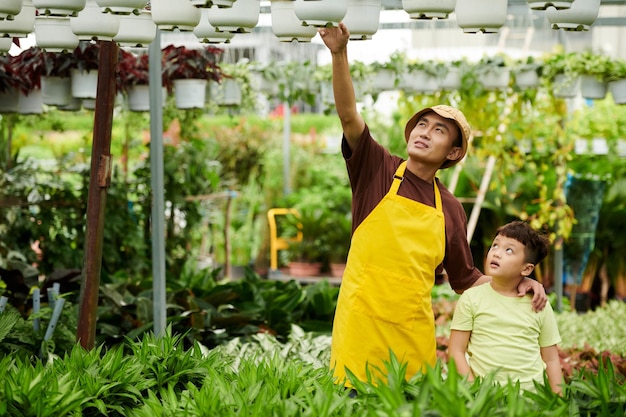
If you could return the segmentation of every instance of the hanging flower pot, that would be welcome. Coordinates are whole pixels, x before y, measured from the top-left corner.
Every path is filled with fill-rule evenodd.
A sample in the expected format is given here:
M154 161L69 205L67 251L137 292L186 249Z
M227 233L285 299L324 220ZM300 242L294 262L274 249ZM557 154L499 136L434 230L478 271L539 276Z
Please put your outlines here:
M181 1L161 0L151 0L151 6L152 18L155 23L161 30L170 31L178 30L191 32L200 22L200 10L192 5L189 1L185 0Z
M605 98L608 89L607 82L601 80L596 77L592 75L581 75L580 82L580 90L582 97L589 99L601 99Z
M43 104L57 106L64 106L69 104L72 98L71 81L71 77L45 76L41 76L41 91Z
M568 31L588 31L591 25L594 23L598 16L601 0L575 0L569 9L557 10L550 8L546 10L546 15L553 29L562 29Z
M67 105L61 106L57 106L57 109L63 111L77 111L81 109L82 105L82 99L73 97L71 97L70 101Z
M450 13L454 12L457 0L402 0L402 6L412 19L431 19L435 18L442 19L446 19Z
M236 79L227 78L223 78L221 82L218 84L214 94L212 94L212 97L216 103L220 106L240 106L242 99L242 93L241 86Z
M379 26L379 19L381 8L381 0L348 0L347 5L347 11L343 20L350 32L350 40L370 40L377 31Z
M507 0L462 0L457 2L455 9L458 25L463 29L464 33L475 33L479 32L490 33L497 33L501 27L505 24L507 16Z
M176 107L180 109L204 108L206 95L206 85L208 81L205 79L178 79L173 81Z
M608 82L608 88L614 100L615 104L626 104L626 78L623 79L615 80Z
M25 37L32 33L34 29L36 10L31 0L24 0L22 6L21 11L11 20L6 19L4 20L0 20L0 37L6 37L10 38L15 37Z
M86 99L91 98L96 99L97 94L98 70L86 70L72 69L71 84L72 97Z
M18 98L18 113L23 114L40 114L43 112L43 108L42 93L40 89L36 89L28 92L28 94L20 91Z
M150 90L149 85L133 85L128 87L127 92L127 97L128 107L130 111L142 112L150 110Z
M421 63L409 64L407 71L401 76L399 85L400 89L407 91L427 94L431 94L435 92L439 89L439 77L436 68L430 63L425 62Z
M3 0L0 4L0 20L12 20L16 15L20 13L22 6L22 0Z
M294 8L296 15L302 22L305 25L320 27L333 26L337 26L344 18L347 12L347 0L295 0Z
M545 10L549 8L549 7L553 7L558 10L565 9L569 9L574 0L561 0L547 1L527 0L529 7L534 10Z
M580 90L580 76L572 76L564 74L556 74L552 81L553 88L552 92L555 97L564 98L573 98L577 96Z
M375 92L391 91L395 89L395 81L397 76L394 70L387 68L376 68L374 72L370 82L372 90Z
M156 38L156 25L152 19L151 11L146 10L142 10L138 15L134 14L124 15L119 15L119 30L112 40L118 43L122 47L147 47Z
M85 8L79 12L77 17L70 17L70 25L72 30L79 40L98 40L111 41L118 31L119 27L119 16L108 13L103 13L95 0L87 0Z
M444 70L445 75L442 76L440 80L440 88L447 91L451 91L460 89L462 84L462 71L460 67L453 65L447 65Z
M68 16L77 16L78 12L84 9L87 0L33 0L34 5L38 11L38 16L59 16L63 17Z
M0 91L0 114L17 113L19 106L19 93L17 88L10 88L4 91Z
M224 31L218 32L208 20L209 9L205 8L201 8L201 19L199 24L194 28L193 32L200 42L205 43L213 44L226 43L230 43L230 40L234 37L234 33Z
M536 88L539 84L539 75L535 69L519 69L514 71L515 85L522 90L528 90L526 89Z
M148 2L145 0L96 0L98 5L102 10L103 12L108 13L127 15L134 14L139 14L146 6Z
M208 19L211 25L213 25L217 31L223 31L235 33L249 33L258 23L260 12L260 0L238 0L229 8L212 7L208 13Z
M272 30L275 36L282 42L289 42L293 41L304 42L310 42L313 37L317 34L317 29L313 26L304 26L295 13L295 2L292 0L272 0L270 5L271 9L271 14Z
M74 50L79 45L79 40L70 27L70 19L67 17L43 17L37 16L35 20L35 37L37 45L43 50L53 52L65 52Z

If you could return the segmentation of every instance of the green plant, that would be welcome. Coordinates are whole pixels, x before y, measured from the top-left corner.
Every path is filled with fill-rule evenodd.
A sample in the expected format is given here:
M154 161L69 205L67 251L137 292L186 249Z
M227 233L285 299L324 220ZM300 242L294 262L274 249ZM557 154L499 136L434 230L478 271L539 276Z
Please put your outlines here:
M572 71L581 75L589 75L593 76L600 81L606 81L609 76L612 61L611 57L596 53L590 50L585 50L584 52L578 53L572 56Z
M221 49L211 46L196 49L192 49L181 46L169 45L162 49L163 75L164 84L171 92L172 86L172 82L177 79L204 79L219 82L222 78L223 74L220 68L217 64L217 56L222 53Z
M607 81L613 81L617 80L626 79L626 59L614 59L610 61L608 70Z

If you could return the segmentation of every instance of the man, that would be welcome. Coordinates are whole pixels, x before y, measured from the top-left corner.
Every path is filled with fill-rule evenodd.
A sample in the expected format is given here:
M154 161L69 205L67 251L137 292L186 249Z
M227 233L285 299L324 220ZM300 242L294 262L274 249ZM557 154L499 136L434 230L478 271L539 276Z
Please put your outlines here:
M342 151L346 162L353 195L353 237L339 296L333 327L331 354L331 365L338 383L346 382L346 368L360 380L367 380L368 371L380 377L391 350L399 360L407 363L407 378L436 363L435 327L430 296L436 270L443 265L448 275L451 286L458 292L489 281L474 265L466 236L466 217L463 207L435 177L437 171L457 164L465 155L471 130L464 116L459 110L443 105L425 109L415 114L405 126L408 160L392 155L372 138L362 116L358 113L349 67L347 47L350 32L342 22L336 27L319 29L320 36L332 55L333 87L336 107L343 129ZM527 278L519 285L520 295L534 290L533 306L541 310L547 301L542 285Z

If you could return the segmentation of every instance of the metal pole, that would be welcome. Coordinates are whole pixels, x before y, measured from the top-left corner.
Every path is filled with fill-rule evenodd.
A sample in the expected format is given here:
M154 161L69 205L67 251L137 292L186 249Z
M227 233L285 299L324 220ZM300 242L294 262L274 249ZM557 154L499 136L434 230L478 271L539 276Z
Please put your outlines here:
M556 293L556 301L555 310L560 313L563 309L563 241L563 237L557 237L554 247L555 247L554 254L554 290Z
M155 38L149 46L149 82L150 104L150 154L152 201L151 225L152 241L153 304L153 330L156 335L162 335L166 327L166 294L165 271L165 216L164 187L164 160L162 130L162 105L163 101L162 92L162 80L161 43L160 30L157 29Z
M118 60L118 53L119 49L116 43L111 41L99 41L100 45L97 94L94 118L94 130L87 207L84 263L79 308L79 319L77 331L77 339L82 346L87 349L93 349L95 341L97 313L103 244L103 234L105 215L107 189L110 185L111 175L111 159L110 150L114 102L116 93L115 78L115 71Z
M291 126L291 110L290 105L287 100L283 103L284 109L284 117L283 152L283 167L284 185L283 189L285 195L289 195L291 192L290 175L290 148Z

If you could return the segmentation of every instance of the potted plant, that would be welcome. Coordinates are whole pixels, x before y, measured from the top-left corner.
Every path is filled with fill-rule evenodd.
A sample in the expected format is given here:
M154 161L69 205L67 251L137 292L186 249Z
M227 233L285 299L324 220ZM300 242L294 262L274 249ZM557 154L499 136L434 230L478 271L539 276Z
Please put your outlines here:
M183 46L169 45L162 50L163 68L163 77L164 85L170 93L175 92L177 108L204 108L207 84L210 80L219 82L222 78L222 71L216 63L216 58L223 50L212 46L206 46L199 48L187 48Z
M78 45L73 52L73 57L71 73L72 96L77 98L88 99L95 99L97 94L97 87L99 60L99 43L90 41L80 41Z
M579 91L580 79L578 72L577 74L575 63L577 54L572 52L568 53L562 51L551 54L544 58L544 76L552 90L553 96L562 98L569 97L575 97Z
M42 50L37 47L31 47L10 58L10 64L16 78L16 82L19 92L19 102L18 111L21 113L42 113L41 77L45 70L45 67Z
M454 60L445 64L441 65L441 74L440 85L441 89L450 91L460 89L462 84L462 80L464 73L468 71L468 64L466 60L462 59L460 60Z
M610 66L611 58L605 55L595 53L590 50L586 50L573 56L573 71L580 75L580 88L581 94L584 98L595 99L603 99L606 95L608 82L606 81L608 76Z
M372 75L370 78L371 90L374 95L383 91L391 91L397 88L400 80L400 75L403 74L406 66L406 57L402 54L396 51L390 55L388 60L385 62L375 62L371 64Z
M251 66L248 60L244 59L236 63L232 64L222 64L220 68L222 77L217 84L212 84L211 97L214 102L220 106L253 109L256 103L255 93L252 87L252 73Z
M326 237L328 245L328 259L331 276L336 277L342 277L345 268L352 237L351 193L350 188L343 185L333 187L331 194L333 198L328 200L329 205L327 210L328 216L327 220L328 226L328 232Z
M486 90L502 90L508 88L510 79L511 68L507 64L505 56L501 55L493 55L495 56L481 58L475 66L475 70L479 81Z
M0 55L0 113L12 113L17 111L18 105L18 89L17 78L10 63L10 56L8 55Z
M407 64L405 71L401 78L399 87L405 91L431 94L435 92L439 89L439 81L441 77L441 67L433 61L415 61Z
M612 59L609 64L607 79L608 83L608 88L616 104L626 104L626 60L622 59Z
M149 54L136 54L120 49L120 54L118 62L116 82L118 90L127 96L129 109L132 111L149 111Z
M523 59L519 59L513 66L512 73L514 80L514 85L521 90L536 88L539 86L543 68L542 61L534 56L529 56Z

